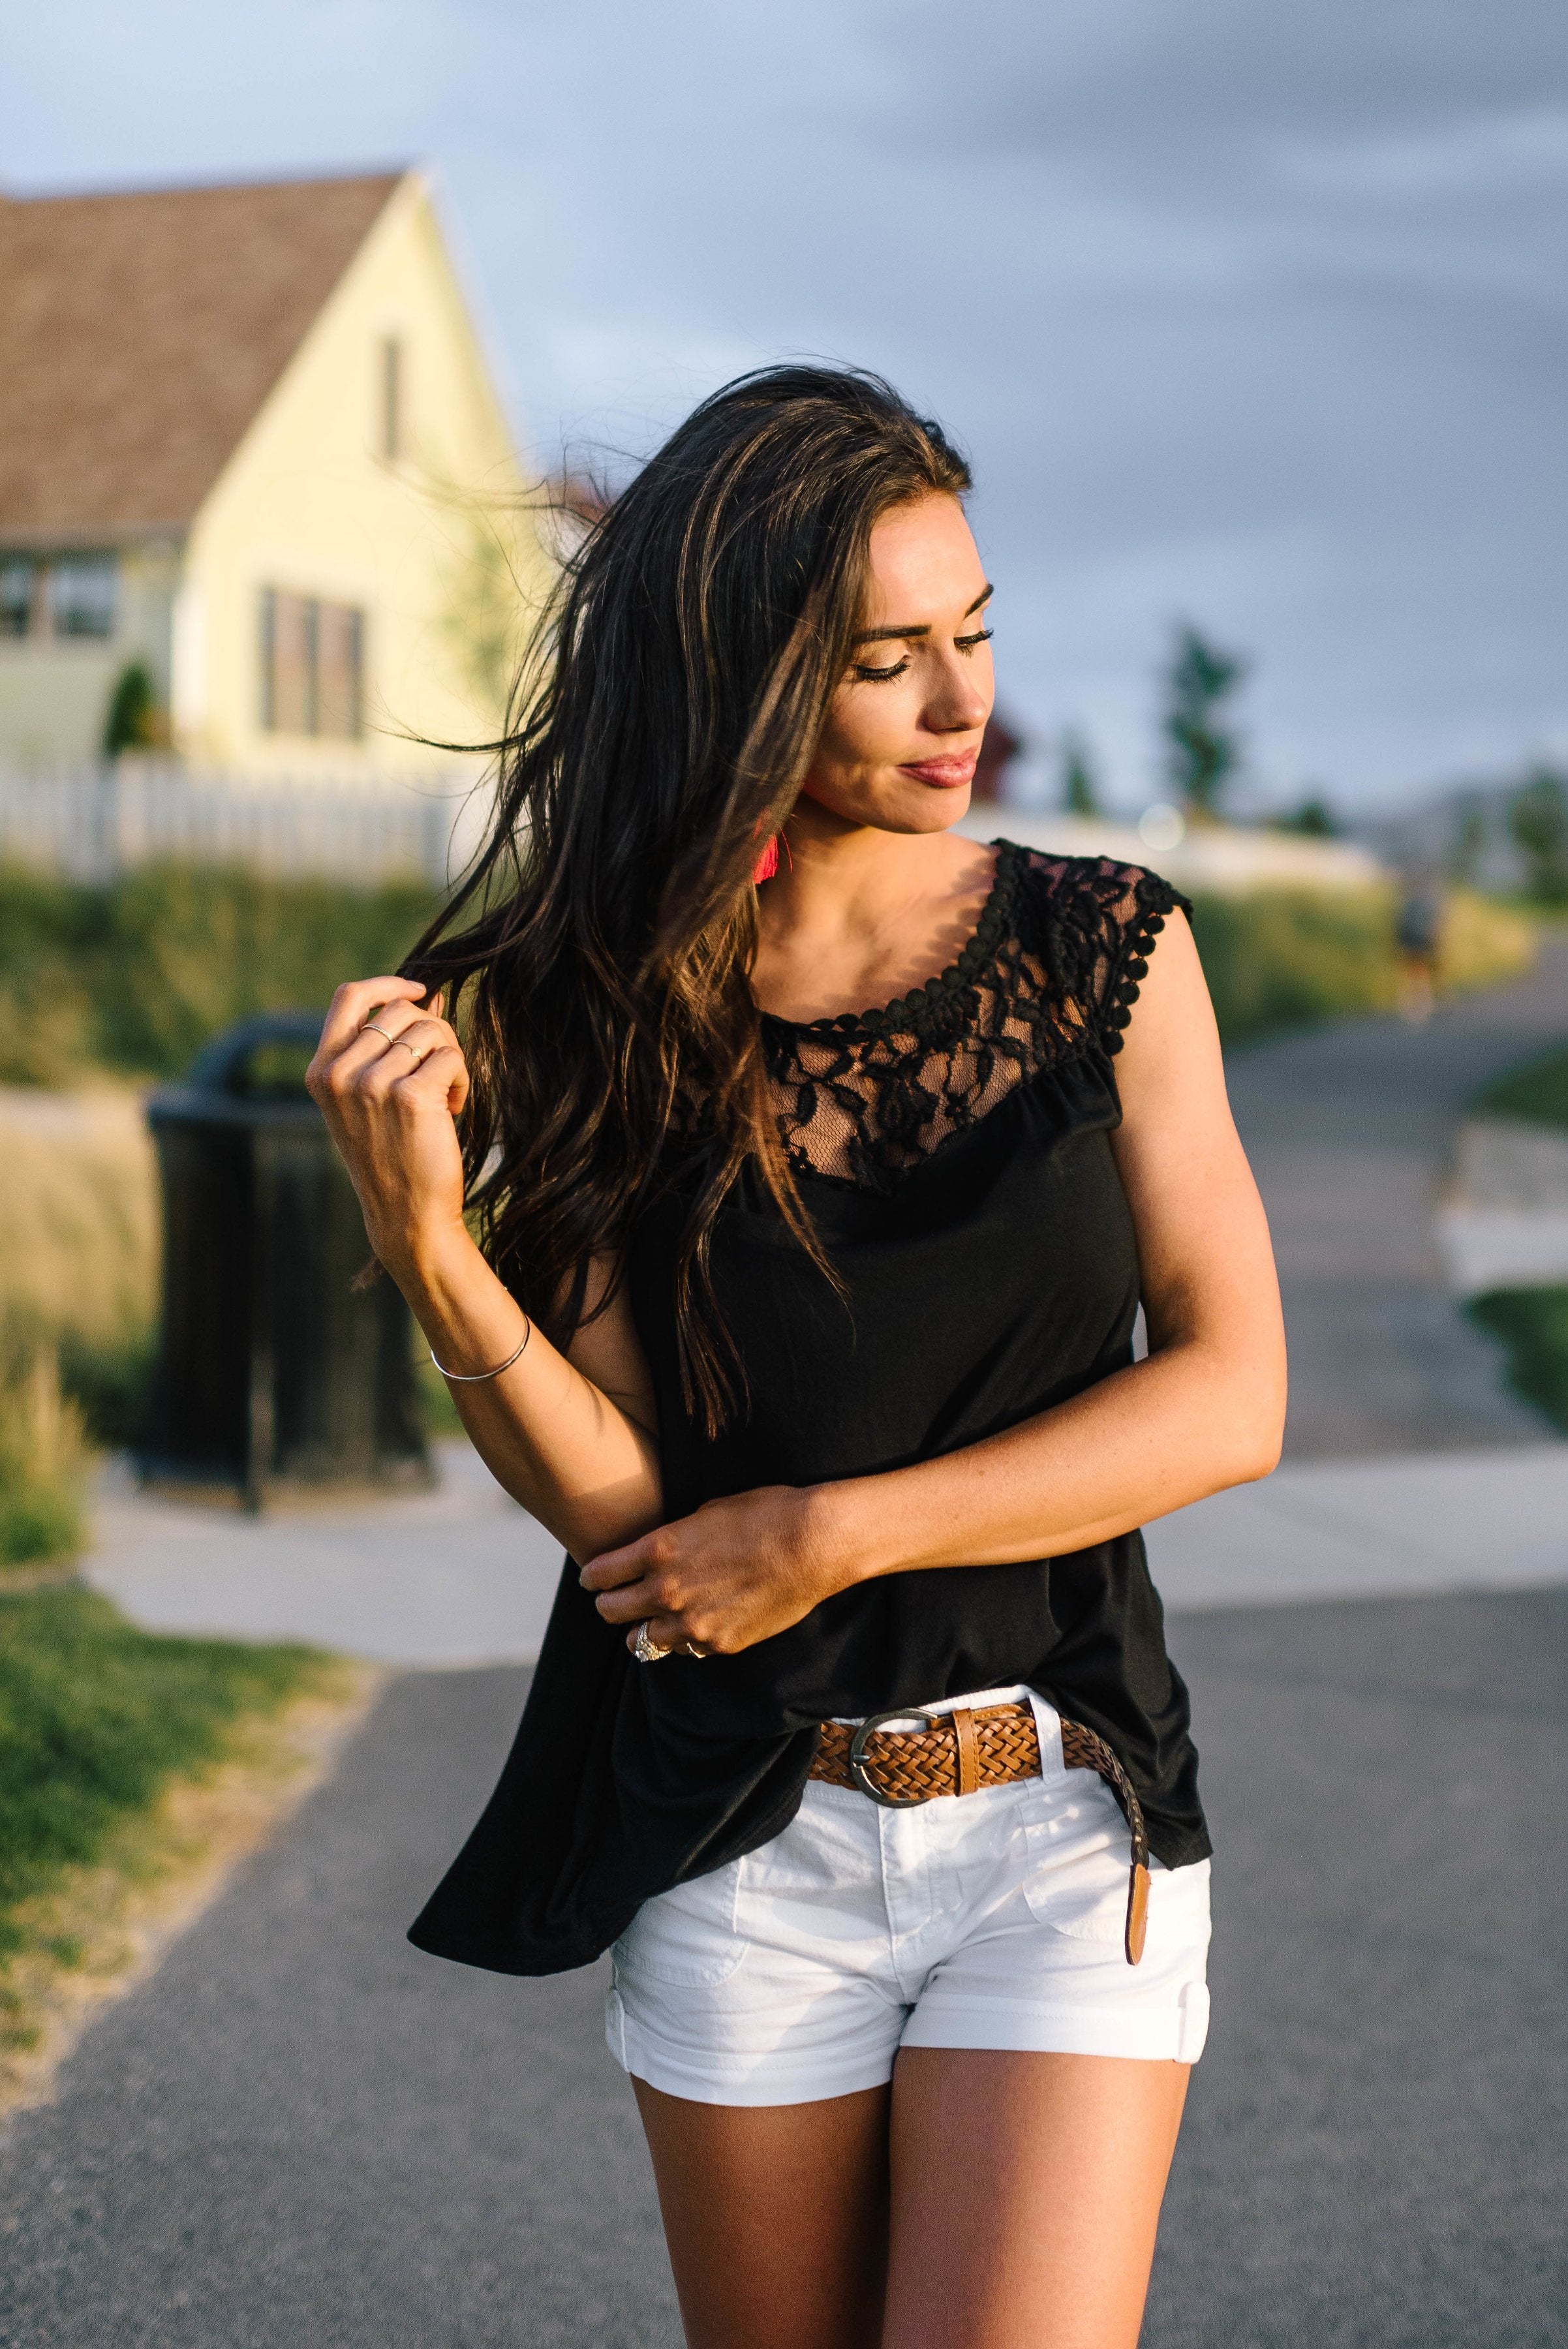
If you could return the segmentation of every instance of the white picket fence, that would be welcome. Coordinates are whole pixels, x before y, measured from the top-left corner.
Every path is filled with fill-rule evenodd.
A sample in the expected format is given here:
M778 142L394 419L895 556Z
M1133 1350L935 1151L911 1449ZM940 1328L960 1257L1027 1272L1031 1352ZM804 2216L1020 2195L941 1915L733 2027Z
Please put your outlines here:
M88 768L36 771L0 771L0 861L80 881L104 882L139 865L163 860L205 864L243 864L271 873L372 882L409 875L443 885L477 846L488 810L488 792L468 777L440 774L417 782L381 778L338 782L266 782L136 759Z

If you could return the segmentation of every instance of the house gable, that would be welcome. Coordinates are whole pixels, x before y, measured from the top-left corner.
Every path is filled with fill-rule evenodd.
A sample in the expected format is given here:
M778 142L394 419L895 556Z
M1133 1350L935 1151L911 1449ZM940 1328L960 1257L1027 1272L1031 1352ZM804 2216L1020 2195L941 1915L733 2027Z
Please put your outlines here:
M430 745L483 740L496 723L496 695L478 657L489 619L475 608L486 557L500 558L502 591L514 639L523 600L545 586L550 572L526 515L515 449L423 177L410 172L379 216L202 504L187 544L175 659L176 730L191 754L238 771L281 775L340 775L357 766L427 773L441 756ZM301 729L300 647L330 641L358 646L363 723L351 740L338 730ZM268 679L268 662L291 644L289 674Z
M519 620L518 584L543 587L550 574L527 516L513 440L423 177L414 171L368 179L0 205L0 755L33 765L94 757L117 679L130 661L150 672L161 735L196 766L298 780L395 769L428 772L440 757L430 746L492 734ZM72 630L66 600L93 590L103 610L88 629Z
M68 198L0 199L0 544L117 543L128 535L177 533L188 525L398 186L401 174Z

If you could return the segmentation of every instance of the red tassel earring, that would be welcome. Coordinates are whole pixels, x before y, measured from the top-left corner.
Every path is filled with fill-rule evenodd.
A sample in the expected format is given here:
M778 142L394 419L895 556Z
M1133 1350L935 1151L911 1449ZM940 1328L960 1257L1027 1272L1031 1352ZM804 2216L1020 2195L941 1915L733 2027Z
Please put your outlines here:
M778 837L774 835L764 847L753 869L752 877L754 885L760 885L775 875L780 866Z

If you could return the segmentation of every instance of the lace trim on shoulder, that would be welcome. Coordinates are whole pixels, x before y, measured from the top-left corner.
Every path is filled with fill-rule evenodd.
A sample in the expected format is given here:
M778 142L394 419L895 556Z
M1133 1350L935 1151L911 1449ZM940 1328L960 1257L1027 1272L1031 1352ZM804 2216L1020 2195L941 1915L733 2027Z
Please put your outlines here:
M975 1124L1023 1082L1085 1050L1117 1051L1159 926L1180 897L1157 876L1110 861L1054 857L999 841L996 874L975 931L954 962L940 976L888 1007L803 1024L763 1017L763 1040L781 1137L794 1173L886 1195L903 1173Z
M1179 909L1191 918L1191 902L1158 875L1137 868L1124 868L1132 877L1136 910L1124 933L1102 1013L1105 1050L1114 1055L1122 1050L1123 1031L1130 1022L1131 1012L1148 968L1148 956L1171 911Z

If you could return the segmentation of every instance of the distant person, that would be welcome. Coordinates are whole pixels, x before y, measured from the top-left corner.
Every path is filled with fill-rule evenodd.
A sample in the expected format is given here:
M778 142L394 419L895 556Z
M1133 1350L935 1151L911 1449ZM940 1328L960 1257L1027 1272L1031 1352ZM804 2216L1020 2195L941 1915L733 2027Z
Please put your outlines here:
M339 989L309 1078L356 1182L374 1250L410 1300L484 1459L570 1553L512 1759L472 1838L411 1930L419 1947L501 1972L551 1973L613 1952L607 2040L634 2082L693 2349L1134 2344L1188 2076L1206 2036L1209 1855L1184 1685L1168 1662L1139 1524L1271 1469L1281 1442L1285 1362L1262 1207L1228 1112L1214 1022L1181 899L1145 870L959 834L992 697L987 585L962 507L971 475L942 432L869 376L784 367L742 379L702 404L587 533L523 696L487 850L401 975ZM1132 1361L1140 1298L1152 1350Z
M1407 883L1401 899L1395 929L1399 969L1399 1007L1405 1019L1416 1026L1430 1019L1436 1004L1438 968L1444 909L1441 884L1427 875Z

